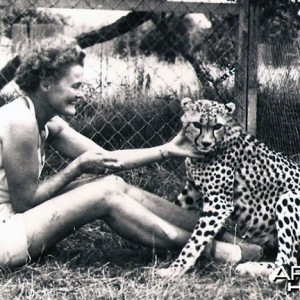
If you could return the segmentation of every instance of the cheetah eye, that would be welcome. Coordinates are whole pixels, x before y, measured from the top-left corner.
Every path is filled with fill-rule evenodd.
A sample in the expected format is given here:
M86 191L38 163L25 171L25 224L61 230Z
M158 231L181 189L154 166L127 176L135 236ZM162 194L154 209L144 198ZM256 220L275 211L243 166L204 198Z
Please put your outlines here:
M81 89L83 85L81 82L78 82L74 84L71 86L75 89Z
M195 128L201 129L202 127L202 125L198 122L194 122L192 123Z
M218 130L222 128L223 126L223 124L219 123L218 123L214 126L214 130Z

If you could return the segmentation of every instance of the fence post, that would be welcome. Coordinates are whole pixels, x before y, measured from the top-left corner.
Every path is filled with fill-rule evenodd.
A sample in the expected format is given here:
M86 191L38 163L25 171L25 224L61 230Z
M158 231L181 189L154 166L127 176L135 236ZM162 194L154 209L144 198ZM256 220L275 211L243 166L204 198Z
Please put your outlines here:
M235 98L237 102L237 116L240 123L244 126L245 130L254 135L256 134L257 118L257 89L258 85L257 80L258 58L258 49L257 32L258 14L257 5L255 4L255 0L240 0L241 4L243 8L240 11L237 44L237 49L235 85Z

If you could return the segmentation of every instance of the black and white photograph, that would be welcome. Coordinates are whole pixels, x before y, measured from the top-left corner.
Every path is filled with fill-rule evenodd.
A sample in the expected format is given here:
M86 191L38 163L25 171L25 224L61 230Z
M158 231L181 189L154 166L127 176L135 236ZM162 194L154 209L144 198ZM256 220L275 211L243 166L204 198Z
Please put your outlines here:
M295 300L300 298L300 0L4 0L0 1L0 300L84 300L88 299L245 300Z

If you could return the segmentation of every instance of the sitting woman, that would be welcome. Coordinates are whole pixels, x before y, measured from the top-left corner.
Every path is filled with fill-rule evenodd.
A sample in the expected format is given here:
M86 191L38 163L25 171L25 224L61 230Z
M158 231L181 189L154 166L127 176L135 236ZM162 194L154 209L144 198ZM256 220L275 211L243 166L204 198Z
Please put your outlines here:
M83 68L85 53L75 44L66 44L59 38L55 40L48 40L33 48L21 59L21 64L16 76L16 82L25 95L0 108L0 265L18 266L29 262L31 258L38 257L43 251L61 240L76 229L96 219L102 219L117 233L127 239L147 245L152 246L154 241L156 247L178 249L186 243L197 221L198 216L150 193L129 185L115 175L103 176L104 172L112 173L115 171L135 168L171 157L180 156L196 156L191 147L186 141L182 134L178 134L172 141L161 146L146 149L107 151L70 127L60 116L74 116L77 100L84 98L81 88L83 80ZM45 141L72 161L66 168L44 181L38 181L45 160L44 153ZM76 180L84 173L99 175L92 179Z

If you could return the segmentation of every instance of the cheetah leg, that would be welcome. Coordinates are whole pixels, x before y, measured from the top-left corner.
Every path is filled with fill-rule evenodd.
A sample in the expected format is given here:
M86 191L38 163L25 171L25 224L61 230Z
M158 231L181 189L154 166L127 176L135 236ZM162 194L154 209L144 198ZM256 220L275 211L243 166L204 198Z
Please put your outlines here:
M278 269L282 266L286 265L290 266L297 265L297 258L299 246L299 238L298 234L300 225L299 223L300 213L300 192L297 194L289 192L281 196L276 206L276 225L278 241L278 251L276 259L274 263L260 262L248 262L237 266L236 271L240 274L248 274L253 276L262 275L269 276L269 280L273 282L275 277L278 273Z
M300 191L296 192L298 193L289 192L281 196L280 200L276 206L276 226L278 233L278 252L275 263L275 268L279 266L296 266L299 249L300 212ZM274 274L278 273L276 269L269 277L270 281L274 282Z
M192 268L203 251L205 247L212 239L218 232L222 227L227 217L229 217L233 210L233 206L229 203L224 205L212 206L207 210L203 212L203 216L199 220L193 232L191 237L181 252L178 258L173 262L169 268L157 270L157 275L171 277L178 276L183 274L191 268Z

